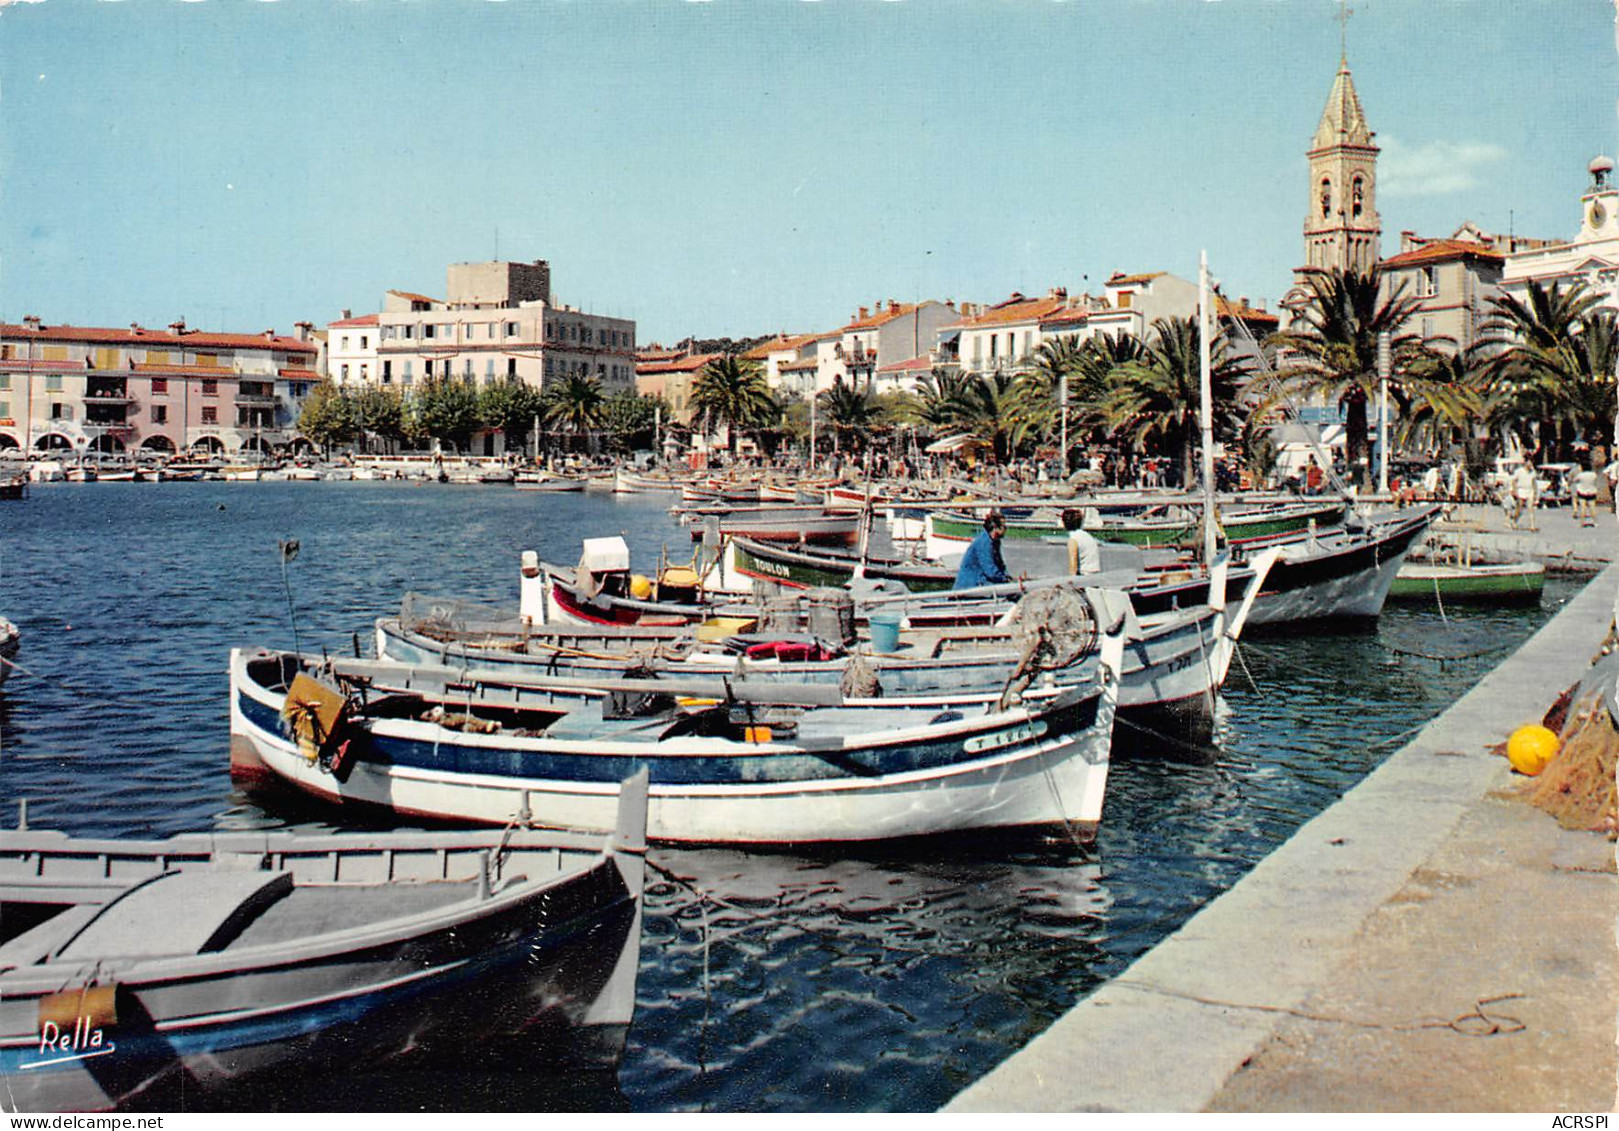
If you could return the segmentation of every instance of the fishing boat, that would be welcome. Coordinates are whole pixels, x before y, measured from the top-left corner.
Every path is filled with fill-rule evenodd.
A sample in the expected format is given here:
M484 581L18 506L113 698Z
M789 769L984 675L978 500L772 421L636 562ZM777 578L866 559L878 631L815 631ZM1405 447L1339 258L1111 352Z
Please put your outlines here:
M0 499L8 499L15 500L25 498L29 481L27 474L16 474L0 477Z
M856 511L834 511L819 505L778 505L705 507L682 509L680 518L689 525L694 540L702 539L710 531L721 537L747 537L758 541L852 546L859 539L862 517Z
M65 480L65 469L63 464L56 460L43 460L33 464L29 470L29 477L32 482L60 482Z
M0 617L0 688L3 686L14 664L14 659L20 649L20 633L15 624L4 617Z
M584 1059L612 1062L621 1052L634 1007L645 862L646 781L644 775L603 791L610 837L511 827L478 832L392 832L315 835L286 832L201 832L158 841L83 839L26 827L0 833L0 1065L11 1111L82 1111L229 1090L233 1085L342 1064L353 1068L415 1050L479 1048L498 1056L499 1037L557 1024Z
M232 766L238 776L270 776L318 798L418 815L502 825L521 813L540 824L594 830L610 820L612 782L643 766L650 771L648 837L667 842L776 845L879 841L992 829L1053 829L1092 836L1102 815L1122 640L1115 628L1102 634L1098 679L1085 686L986 696L849 699L834 687L759 685L730 681L496 679L436 665L421 667L237 649L230 655ZM330 720L313 749L302 748L283 720L313 713Z
M1040 588L1016 605L1006 596L983 604L983 615L958 619L942 629L932 623L946 618L879 599L871 607L868 641L860 643L854 634L853 609L847 617L817 615L825 606L778 602L752 617L713 621L716 632L698 626L552 626L453 600L407 596L399 616L376 621L376 650L379 658L415 665L444 665L465 671L529 673L531 677L620 678L654 670L662 678L726 677L768 683L845 685L856 671L872 681L868 691L888 697L1000 691L1032 645L1031 629L1066 625L1094 635L1092 609L1108 609L1104 617L1124 617L1118 709L1141 712L1182 712L1212 705L1212 694L1222 685L1250 607L1278 550L1259 555L1246 577L1254 583L1229 607L1226 598L1227 563L1220 561L1208 586L1208 602L1139 616L1122 595L1082 587L1090 578ZM1049 667L1045 677L1052 684L1082 683L1093 677L1095 650L1088 645L1065 647L1066 663ZM891 628L890 640L879 643L883 626ZM975 619L978 627L959 627L959 620Z
M1250 619L1255 626L1273 626L1308 621L1372 621L1378 617L1409 550L1421 541L1441 510L1435 505L1358 520L1341 528L1248 543L1249 551L1272 545L1282 551L1253 607Z
M223 480L229 482L255 482L261 480L264 474L264 469L258 465L227 465L219 468L218 473Z
M526 491L574 493L585 491L588 478L544 473L519 473L514 480L515 490Z
M1389 591L1388 599L1398 601L1436 601L1440 603L1506 604L1519 603L1533 604L1540 600L1544 586L1545 568L1542 563L1527 561L1493 564L1458 564L1407 561L1401 567Z
M1239 544L1342 523L1346 509L1340 500L1251 505L1231 509L1219 517L1219 525L1229 543ZM1137 515L1118 517L1102 514L1086 529L1100 541L1122 543L1144 547L1194 547L1200 536L1202 521L1194 499L1185 505L1150 507ZM925 536L928 557L935 559L961 553L982 528L981 518L957 512L942 511L930 513ZM1066 532L1053 509L1013 508L1006 512L1007 526L1005 537L1014 540L1039 540L1063 537Z

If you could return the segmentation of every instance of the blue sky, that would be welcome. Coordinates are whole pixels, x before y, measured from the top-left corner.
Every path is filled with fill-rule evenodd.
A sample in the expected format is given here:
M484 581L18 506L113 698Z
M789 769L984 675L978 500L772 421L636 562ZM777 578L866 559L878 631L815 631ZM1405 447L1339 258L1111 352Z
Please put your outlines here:
M1114 270L1195 273L1200 247L1228 292L1277 301L1302 255L1307 146L1337 67L1340 31L1331 0L416 0L46 0L0 6L0 317L102 325L189 323L200 328L248 332L376 310L387 287L442 295L447 262L549 258L558 300L638 321L639 340L833 329L860 306L891 297L998 301L1012 291L1093 290ZM1619 65L1611 0L1356 0L1348 26L1349 60L1382 152L1379 181L1385 255L1397 250L1400 229L1446 235L1464 220L1542 237L1572 237L1588 159L1616 148Z

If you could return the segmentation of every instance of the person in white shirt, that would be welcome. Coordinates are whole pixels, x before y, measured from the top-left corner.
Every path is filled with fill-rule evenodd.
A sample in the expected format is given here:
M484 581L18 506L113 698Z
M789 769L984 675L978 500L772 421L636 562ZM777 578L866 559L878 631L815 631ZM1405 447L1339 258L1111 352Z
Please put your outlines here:
M1068 532L1068 547L1069 573L1075 575L1086 575L1102 572L1100 542L1085 530L1086 511L1080 507L1064 510L1062 517L1063 526Z
M1530 531L1538 531L1537 507L1537 488L1535 467L1527 458L1513 473L1511 479L1511 489L1514 502L1514 518L1519 521L1527 511Z
M1597 472L1589 466L1583 466L1574 476L1572 484L1573 506L1573 517L1586 527L1594 527L1599 480Z

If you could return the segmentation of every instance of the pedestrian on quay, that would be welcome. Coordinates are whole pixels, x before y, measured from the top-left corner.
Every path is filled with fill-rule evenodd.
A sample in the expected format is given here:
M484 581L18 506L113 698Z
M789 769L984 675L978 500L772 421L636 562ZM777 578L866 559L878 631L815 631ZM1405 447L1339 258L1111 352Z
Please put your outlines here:
M1513 474L1511 480L1511 490L1513 501L1513 526L1517 525L1527 513L1530 531L1538 533L1537 503L1538 499L1536 473L1533 463L1526 457Z
M1069 508L1062 512L1061 521L1068 534L1068 574L1081 576L1102 572L1101 549L1099 541L1085 529L1089 512L1083 508Z
M1572 484L1573 506L1573 517L1584 527L1592 527L1596 526L1595 515L1599 482L1597 473L1589 464L1589 456L1575 476Z
M1611 504L1615 514L1619 516L1619 453L1616 453L1615 459L1606 466L1604 473L1609 487Z
M991 510L983 520L983 529L973 540L959 565L953 588L958 590L1008 582L1010 578L1007 572L1001 550L1001 543L1006 527L1005 518L999 510Z

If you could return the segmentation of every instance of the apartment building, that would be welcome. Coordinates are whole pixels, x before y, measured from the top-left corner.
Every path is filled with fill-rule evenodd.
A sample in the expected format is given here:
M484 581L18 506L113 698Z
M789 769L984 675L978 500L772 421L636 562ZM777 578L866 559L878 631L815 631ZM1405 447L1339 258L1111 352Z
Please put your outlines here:
M540 259L532 263L494 262L451 264L447 269L445 299L395 289L385 293L381 311L356 318L350 315L329 324L329 376L340 385L366 383L405 388L434 377L467 379L483 385L510 377L540 388L571 375L597 378L607 396L633 387L635 380L635 321L593 314L553 301L549 263Z
M18 324L0 324L0 447L37 451L230 455L251 450L291 449L307 444L295 429L304 398L319 379L320 348L308 323L298 323L297 335L208 333L187 327L182 319L159 331L132 324L128 329L51 325L31 315Z

